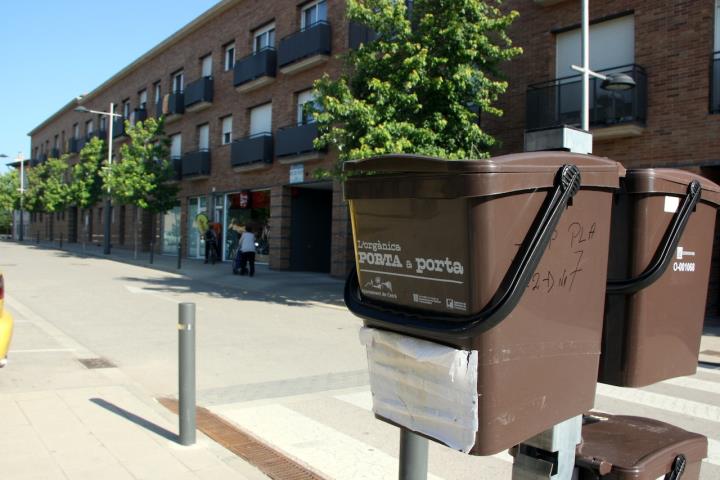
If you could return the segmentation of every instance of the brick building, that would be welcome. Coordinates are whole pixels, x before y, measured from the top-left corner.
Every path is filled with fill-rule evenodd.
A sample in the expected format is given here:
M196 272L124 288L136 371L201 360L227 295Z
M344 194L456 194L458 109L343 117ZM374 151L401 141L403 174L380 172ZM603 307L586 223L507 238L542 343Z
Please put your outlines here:
M140 245L146 251L152 242L158 252L177 254L178 238L182 238L183 256L204 257L204 242L195 224L196 215L204 212L219 228L223 259L231 258L237 245L237 226L255 225L263 251L258 260L269 262L272 268L323 271L340 277L346 274L348 259L352 258L347 215L338 183L315 180L314 171L333 162L332 154L313 150L312 143L318 130L302 109L303 104L312 100L312 83L326 72L336 76L340 63L334 56L348 48L349 32L342 0L276 0L270 3L257 0L223 0L88 94L75 99L31 131L31 156L35 162L67 153L73 163L85 142L95 135L107 139L109 127L104 117L73 111L79 104L91 110L108 111L111 101L117 106L115 111L132 122L151 116L166 115L165 130L171 141L171 159L177 170L180 188L178 206L158 219L140 213ZM53 215L33 215L27 236L80 241L86 235L88 241L102 242L103 204L84 213L73 209ZM135 207L116 206L112 213L112 245L132 248ZM121 120L114 123L114 152L127 140Z

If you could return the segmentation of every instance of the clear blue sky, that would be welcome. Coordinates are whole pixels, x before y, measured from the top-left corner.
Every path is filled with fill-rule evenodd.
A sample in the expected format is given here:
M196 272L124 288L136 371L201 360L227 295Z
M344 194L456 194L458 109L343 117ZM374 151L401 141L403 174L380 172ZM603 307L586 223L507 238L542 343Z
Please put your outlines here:
M4 164L10 161L21 151L28 158L30 142L27 133L77 95L89 92L144 53L214 5L219 0L126 0L118 1L96 0L0 0L0 152L12 158L0 160L0 173L6 171Z

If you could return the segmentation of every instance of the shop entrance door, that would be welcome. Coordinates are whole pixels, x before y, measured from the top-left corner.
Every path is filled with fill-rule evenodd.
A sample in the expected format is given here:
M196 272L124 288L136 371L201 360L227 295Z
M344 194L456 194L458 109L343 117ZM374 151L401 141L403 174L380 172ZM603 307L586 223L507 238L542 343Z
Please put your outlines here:
M324 189L293 187L292 195L291 218L291 234L290 269L298 271L310 271L326 273L330 273L331 243L332 190Z
M208 216L207 209L207 197L202 196L200 197L193 197L188 199L188 208L187 231L188 244L187 247L188 252L187 254L189 258L204 258L205 243L203 233L198 226L197 217L201 212Z
M178 245L180 233L180 222L181 208L178 204L170 210L164 213L163 218L162 247L162 253L167 254L176 255L178 250Z

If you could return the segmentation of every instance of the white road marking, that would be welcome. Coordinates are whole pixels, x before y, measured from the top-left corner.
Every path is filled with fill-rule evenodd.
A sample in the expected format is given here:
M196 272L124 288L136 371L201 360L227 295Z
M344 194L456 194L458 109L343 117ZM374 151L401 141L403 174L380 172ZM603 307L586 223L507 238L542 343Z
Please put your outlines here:
M606 397L612 398L680 414L720 423L720 407L704 403L636 389L618 387L602 384L597 384L597 394Z
M345 394L334 396L335 399L345 402L364 410L372 412L372 396L370 390L366 391L348 394ZM498 459L503 461L513 463L513 457L506 451L504 451L489 457Z
M220 411L221 415L272 445L331 478L338 480L395 480L397 476L397 459L364 443L281 405L270 405ZM438 476L428 475L429 479L440 480Z
M720 382L708 381L690 377L679 377L664 381L662 384L668 384L696 390L700 390L709 393L720 394Z

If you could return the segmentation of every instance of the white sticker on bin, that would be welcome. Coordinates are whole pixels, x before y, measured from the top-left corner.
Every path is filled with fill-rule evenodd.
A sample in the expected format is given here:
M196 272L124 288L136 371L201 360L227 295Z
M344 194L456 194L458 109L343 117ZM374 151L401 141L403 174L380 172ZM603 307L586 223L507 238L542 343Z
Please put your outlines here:
M474 445L478 427L478 403L477 382L478 352L461 350L399 334L363 327L359 333L361 344L366 345L374 413L411 430L421 433L439 441L456 450L468 453Z
M679 206L679 202L680 198L673 196L665 196L664 205L664 212L669 213L675 213Z

